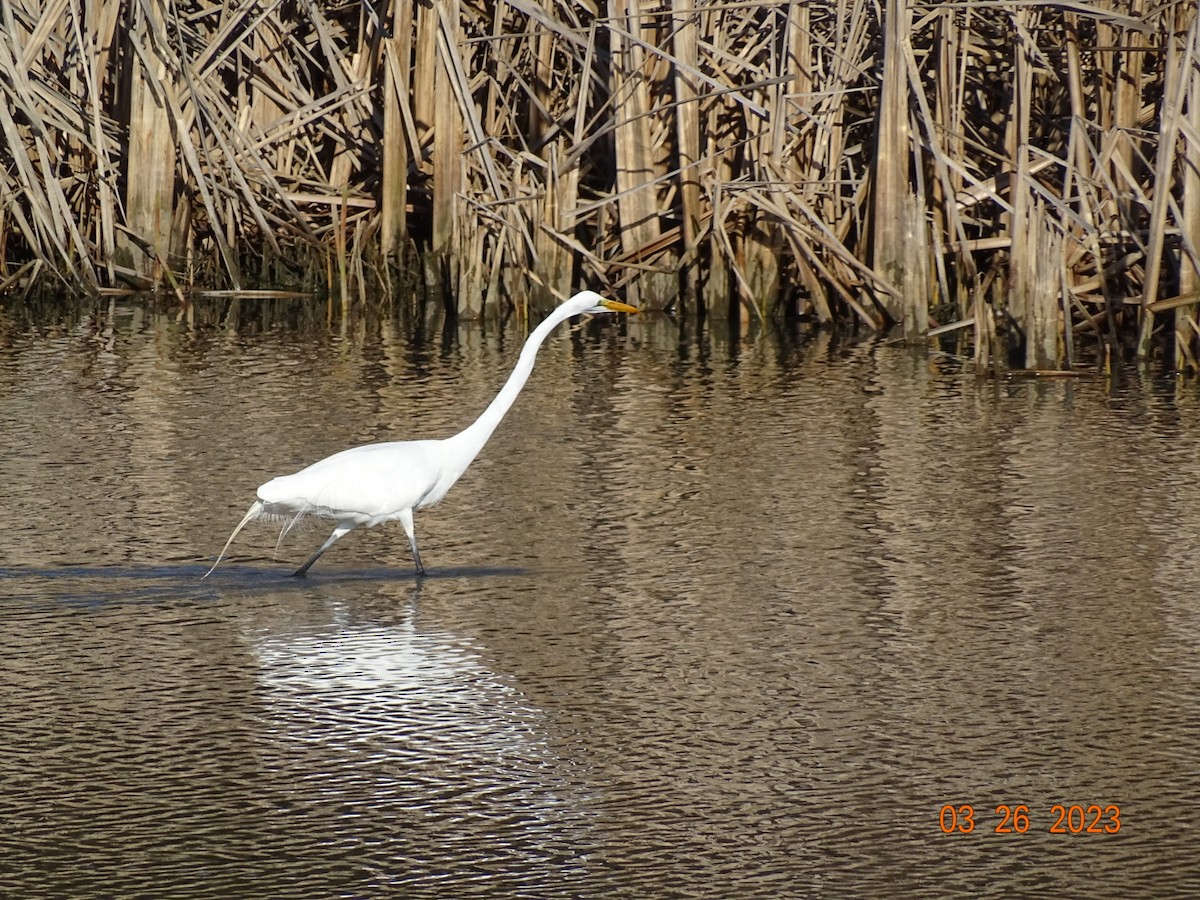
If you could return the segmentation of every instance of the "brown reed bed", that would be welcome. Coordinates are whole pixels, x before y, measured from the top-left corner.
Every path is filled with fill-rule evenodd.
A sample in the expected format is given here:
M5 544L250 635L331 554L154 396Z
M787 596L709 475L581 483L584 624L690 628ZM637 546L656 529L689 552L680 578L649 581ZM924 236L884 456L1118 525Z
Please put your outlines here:
M5 0L0 18L0 294L60 283L88 291L161 288L186 301L195 289L326 288L346 305L409 272L459 316L546 309L585 282L651 308L745 319L796 315L884 330L897 324L908 341L940 340L986 365L1070 369L1083 342L1095 342L1108 358L1166 356L1181 368L1197 366L1200 226L1200 51L1195 3L982 1L942 2L627 0L381 0L377 4L309 0Z

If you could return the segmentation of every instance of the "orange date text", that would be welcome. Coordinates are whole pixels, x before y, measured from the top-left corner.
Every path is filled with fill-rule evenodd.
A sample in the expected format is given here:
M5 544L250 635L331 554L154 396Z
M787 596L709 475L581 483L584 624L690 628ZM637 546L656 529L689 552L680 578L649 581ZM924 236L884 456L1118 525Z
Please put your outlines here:
M946 804L941 807L938 814L938 826L944 834L969 834L986 830L999 834L1024 834L1033 831L1043 831L1053 834L1117 834L1122 826L1120 806L1113 804L1052 804L1048 815L1037 815L1027 804L1002 804L994 807L994 820L988 810L979 811L971 804Z

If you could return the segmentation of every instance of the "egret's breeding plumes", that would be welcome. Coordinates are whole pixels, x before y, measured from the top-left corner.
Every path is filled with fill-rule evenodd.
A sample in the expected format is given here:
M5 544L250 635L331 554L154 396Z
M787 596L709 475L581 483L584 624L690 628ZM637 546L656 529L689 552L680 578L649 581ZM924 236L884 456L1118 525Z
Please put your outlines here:
M485 444L526 383L541 344L556 325L575 315L617 312L637 313L636 307L605 299L593 291L582 291L559 306L531 333L507 382L477 420L460 433L445 439L374 443L341 451L293 474L274 478L258 488L256 500L233 532L206 577L217 566L238 534L249 522L264 516L292 521L311 515L337 522L330 537L294 574L302 576L335 541L360 525L369 527L399 519L409 539L417 574L424 573L414 532L413 513L437 503L452 487Z

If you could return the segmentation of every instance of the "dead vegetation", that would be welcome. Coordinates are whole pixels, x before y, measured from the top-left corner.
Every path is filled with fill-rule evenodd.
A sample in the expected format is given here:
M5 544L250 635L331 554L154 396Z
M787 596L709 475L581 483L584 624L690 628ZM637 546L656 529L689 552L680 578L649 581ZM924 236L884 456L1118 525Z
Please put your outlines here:
M185 299L194 288L324 287L347 303L408 273L460 315L481 316L512 305L544 309L585 282L647 306L750 319L786 313L883 329L899 322L906 340L952 340L983 364L1068 369L1082 341L1098 342L1106 354L1167 355L1181 367L1196 367L1200 229L1200 51L1194 2L861 2L438 0L348 3L325 0L5 0L0 12L0 294L56 283L91 292L160 287Z

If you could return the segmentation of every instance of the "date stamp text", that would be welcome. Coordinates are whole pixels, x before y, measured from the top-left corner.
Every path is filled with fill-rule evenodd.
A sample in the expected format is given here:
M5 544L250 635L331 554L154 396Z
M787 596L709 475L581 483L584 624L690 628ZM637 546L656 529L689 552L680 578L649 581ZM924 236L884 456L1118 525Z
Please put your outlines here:
M1113 804L1052 804L1048 815L1041 815L1025 804L1001 804L994 808L994 819L984 810L977 811L973 804L946 804L940 808L938 816L939 829L945 834L969 834L985 830L998 834L1024 834L1033 831L1045 831L1052 834L1074 835L1087 834L1117 834L1122 826L1120 806Z

